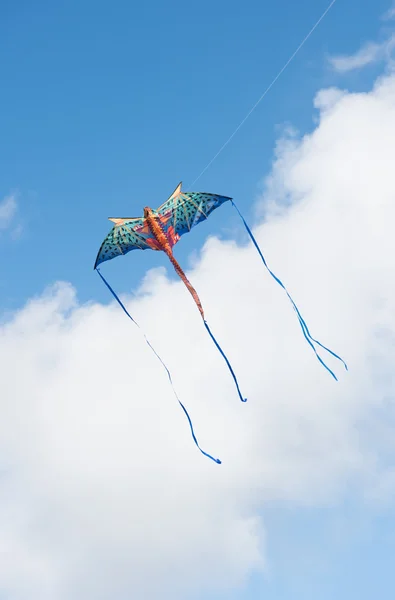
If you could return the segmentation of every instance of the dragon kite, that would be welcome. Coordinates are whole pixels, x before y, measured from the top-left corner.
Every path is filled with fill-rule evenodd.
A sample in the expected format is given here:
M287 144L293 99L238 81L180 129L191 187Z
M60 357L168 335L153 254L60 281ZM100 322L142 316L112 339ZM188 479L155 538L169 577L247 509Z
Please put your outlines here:
M204 325L217 348L223 357L232 375L241 401L247 401L241 393L237 379L229 361L211 331L206 320L202 304L196 291L186 276L183 270L173 255L173 248L183 235L189 232L192 228L208 218L211 213L225 202L230 201L237 211L246 229L264 264L270 274L285 291L298 317L305 338L315 353L319 361L331 374L337 380L335 375L323 361L317 352L314 344L318 345L343 362L347 370L347 365L341 358L312 337L307 326L298 309L284 285L280 280L269 268L252 232L231 197L216 194L200 192L183 192L181 182L168 199L156 210L145 206L143 217L132 218L126 217L121 218L109 217L114 225L100 247L94 266L103 281L127 315L138 326L114 291L103 276L98 268L100 264L136 249L144 250L149 249L163 252L167 255L177 274L186 286L193 298L203 320ZM166 370L175 395L183 410L189 422L193 438L198 448L203 454L220 464L220 460L203 451L199 445L194 432L191 420L184 406L179 399L175 390L169 370L151 345L146 337L147 342Z

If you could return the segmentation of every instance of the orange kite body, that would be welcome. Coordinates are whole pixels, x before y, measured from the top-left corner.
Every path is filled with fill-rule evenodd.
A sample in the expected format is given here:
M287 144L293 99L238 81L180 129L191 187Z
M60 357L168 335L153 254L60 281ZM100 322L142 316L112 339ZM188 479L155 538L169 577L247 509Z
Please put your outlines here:
M172 250L172 246L178 241L179 237L176 235L172 226L168 227L166 234L162 224L163 220L167 224L164 218L159 218L155 215L150 207L144 207L144 216L146 221L146 225L155 240L151 240L152 248L158 250L165 252L172 264L175 270L191 294L204 321L204 313L202 305L198 295L196 291L189 281L178 262L174 257Z

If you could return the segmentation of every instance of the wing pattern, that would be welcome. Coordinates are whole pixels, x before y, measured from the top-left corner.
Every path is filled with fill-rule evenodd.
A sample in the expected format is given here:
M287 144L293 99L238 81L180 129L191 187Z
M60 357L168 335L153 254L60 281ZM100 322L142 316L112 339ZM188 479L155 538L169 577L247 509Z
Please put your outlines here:
M176 235L181 236L189 231L195 226L204 220L206 220L211 213L222 204L232 198L215 194L200 192L182 192L180 184L170 198L157 209L157 213L161 216L166 218L167 226L172 226Z
M143 218L135 218L115 219L111 219L115 224L113 228L106 237L103 242L98 253L95 264L95 268L105 261L110 260L118 256L123 255L135 249L155 249L152 244L152 240L149 239L150 234Z
M200 192L182 192L180 183L169 199L154 212L164 231L171 247L175 245L182 235L190 231L194 226L207 219L210 214L224 202L231 200L232 198L215 194ZM100 264L136 249L148 249L157 250L161 249L150 231L144 217L138 218L111 218L115 225L103 241L97 256L94 268L96 269Z

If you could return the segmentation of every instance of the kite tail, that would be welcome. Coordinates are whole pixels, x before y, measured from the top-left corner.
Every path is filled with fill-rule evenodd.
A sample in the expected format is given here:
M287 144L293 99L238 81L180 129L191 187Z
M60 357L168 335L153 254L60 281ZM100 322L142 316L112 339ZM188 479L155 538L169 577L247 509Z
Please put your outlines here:
M243 402L247 402L247 398L244 398L240 390L238 382L235 374L230 363L225 354L212 333L208 325L207 321L204 320L204 325L215 345L221 354L225 361L234 380L240 400Z
M209 458L218 464L221 464L221 460L212 456L204 451L200 446L196 437L193 427L191 419L185 407L180 400L175 389L170 372L166 365L153 347L144 333L142 332L145 340L147 344L159 360L166 371L174 394L178 402L185 414L187 418L190 428L192 437L196 445L202 454ZM98 268L95 268L100 277L111 293L115 299L132 322L141 330L140 326L132 317L124 305L115 292L103 276Z
M337 382L337 377L329 367L327 366L319 355L314 345L314 343L318 345L340 361L342 362L346 370L348 370L347 365L343 359L328 348L312 337L305 321L291 296L286 288L279 278L270 270L254 236L253 235L251 230L233 200L231 200L232 204L238 213L244 225L266 268L270 274L286 293L297 315L304 337L314 352L319 361L329 372Z
M204 325L215 345L223 357L234 380L240 400L244 402L248 401L243 396L240 390L238 382L236 376L230 363L228 359L212 333L204 316L203 308L201 302L197 293L187 278L181 267L174 257L172 253L169 251L168 256L175 270L179 276L190 292L198 308L203 319Z
M176 272L179 276L191 294L196 304L203 319L205 319L202 305L198 295L196 291L191 284L183 271L181 267L170 251L168 256Z

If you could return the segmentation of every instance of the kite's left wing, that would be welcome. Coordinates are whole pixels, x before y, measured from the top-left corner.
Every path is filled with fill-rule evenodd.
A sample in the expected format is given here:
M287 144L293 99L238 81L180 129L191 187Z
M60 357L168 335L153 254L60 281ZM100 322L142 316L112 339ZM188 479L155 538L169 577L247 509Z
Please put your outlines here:
M156 212L165 219L161 219L162 223L166 222L166 228L172 226L175 234L181 236L189 231L196 225L208 218L211 213L222 204L232 198L215 194L199 192L181 192L181 182L176 189L166 202L159 207Z
M113 228L105 238L101 246L97 256L94 268L96 269L101 263L127 253L132 250L137 249L155 249L155 240L151 240L149 231L144 218L109 218L115 224Z

